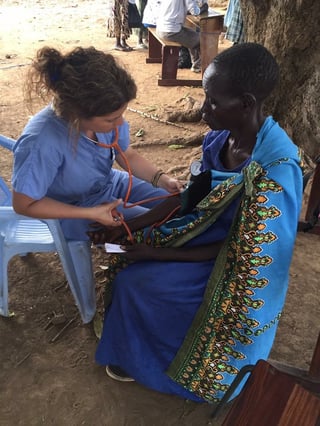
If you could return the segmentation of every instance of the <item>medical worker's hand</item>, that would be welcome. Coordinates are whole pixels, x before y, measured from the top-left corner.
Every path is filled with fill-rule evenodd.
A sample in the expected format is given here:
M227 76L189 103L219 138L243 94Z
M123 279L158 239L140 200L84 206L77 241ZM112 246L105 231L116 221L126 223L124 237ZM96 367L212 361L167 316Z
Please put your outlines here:
M186 182L175 179L171 177L166 174L164 174L160 176L157 186L162 188L171 193L181 192L184 188Z
M91 213L93 221L99 222L101 224L106 226L117 227L121 226L123 217L121 213L117 212L116 208L122 203L121 199L112 202L99 205L91 207Z

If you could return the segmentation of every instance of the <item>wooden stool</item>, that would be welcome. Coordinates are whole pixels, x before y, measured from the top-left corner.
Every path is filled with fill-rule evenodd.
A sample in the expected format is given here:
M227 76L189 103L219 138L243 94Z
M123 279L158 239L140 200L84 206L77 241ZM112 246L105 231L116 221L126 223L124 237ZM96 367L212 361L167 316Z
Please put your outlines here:
M320 415L320 399L297 383L293 376L287 374L280 371L264 360L260 360L254 368L243 390L238 398L234 402L223 423L223 426L248 426L252 425L267 426L316 426Z
M158 86L202 86L202 79L177 79L179 52L181 44L163 39L157 35L155 28L149 27L148 29L149 33L149 37L148 41L149 45L148 58L146 58L146 63L161 63L161 76L158 80Z
M251 371L250 376L240 394L233 403L224 421L222 426L303 426L319 426L320 418L320 334L319 334L309 371L302 370L270 360L268 361L261 360L254 366L248 366L243 368L212 414L212 418L216 416L232 395L238 384L247 373Z

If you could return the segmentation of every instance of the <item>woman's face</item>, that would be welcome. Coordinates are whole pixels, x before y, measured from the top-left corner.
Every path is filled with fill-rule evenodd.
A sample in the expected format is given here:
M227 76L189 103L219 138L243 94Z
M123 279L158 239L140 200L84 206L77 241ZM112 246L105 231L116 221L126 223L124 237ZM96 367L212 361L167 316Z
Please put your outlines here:
M231 95L230 86L227 77L217 70L215 64L210 64L206 70L203 79L203 86L205 94L205 100L201 108L203 120L208 124L211 129L216 130L229 130L237 128L240 128L243 122L244 112L243 103L240 96Z
M123 107L111 113L107 114L103 116L99 116L93 117L89 119L80 119L80 130L84 132L84 133L88 132L101 133L107 133L113 130L117 127L123 124L124 118L123 120L123 115L127 108L128 104L126 103Z

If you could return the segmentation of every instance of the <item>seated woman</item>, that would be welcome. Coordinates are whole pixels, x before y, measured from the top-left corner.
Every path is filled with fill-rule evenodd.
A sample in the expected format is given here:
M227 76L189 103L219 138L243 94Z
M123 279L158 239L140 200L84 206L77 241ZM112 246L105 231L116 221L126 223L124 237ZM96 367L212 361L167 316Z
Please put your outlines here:
M112 287L112 302L106 308L103 332L96 353L97 362L107 367L107 374L118 380L134 380L152 389L200 402L215 402L220 400L242 367L267 358L272 347L288 286L288 279L302 197L302 176L299 151L282 128L272 118L263 114L263 103L277 83L279 72L275 59L263 46L253 43L243 43L232 47L219 54L207 68L203 81L205 100L202 108L203 118L212 129L204 139L202 167L203 172L185 192L164 202L146 214L127 222L138 244L122 243L125 252L110 259L109 282ZM91 236L94 242L115 240L120 228L110 229L109 239L93 232ZM177 208L181 209L173 219L155 227L149 225L165 218L169 212Z

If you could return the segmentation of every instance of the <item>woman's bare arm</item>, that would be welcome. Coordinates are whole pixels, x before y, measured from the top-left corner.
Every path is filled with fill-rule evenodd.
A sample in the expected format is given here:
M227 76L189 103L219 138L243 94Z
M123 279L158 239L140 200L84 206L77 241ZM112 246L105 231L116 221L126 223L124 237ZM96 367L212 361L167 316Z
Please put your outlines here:
M131 232L141 229L160 222L166 218L171 212L180 207L180 196L176 195L169 198L164 201L145 213L132 219L127 221L126 224L129 228ZM100 230L93 230L87 233L94 244L103 244L106 242L112 242L117 240L123 236L127 234L126 228L122 225L116 228L110 228L106 227Z
M87 219L101 223L106 226L115 227L119 226L121 222L114 221L114 215L116 215L116 208L121 202L121 200L116 200L112 202L91 207L83 207L75 206L60 202L48 197L45 197L39 200L33 199L21 193L13 191L13 209L19 214L31 217L43 219L63 219L67 218L76 219Z
M124 246L120 246L126 251L120 254L129 260L136 261L154 260L157 261L166 261L197 262L215 259L218 255L223 244L223 241L219 241L211 244L201 246L170 248L157 248L151 247L145 244L137 244Z

